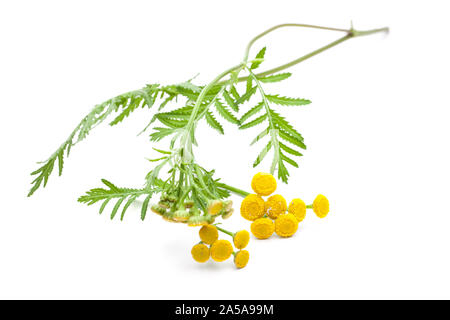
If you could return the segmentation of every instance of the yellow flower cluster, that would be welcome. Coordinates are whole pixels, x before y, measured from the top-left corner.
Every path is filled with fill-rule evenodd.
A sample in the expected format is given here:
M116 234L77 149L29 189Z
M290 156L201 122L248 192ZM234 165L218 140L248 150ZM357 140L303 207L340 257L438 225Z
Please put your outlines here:
M200 263L207 262L210 258L217 262L222 262L229 259L234 254L234 263L237 268L243 268L247 265L249 258L249 253L247 250L243 250L248 244L250 239L250 235L248 231L242 230L235 233L232 233L215 225L208 224L201 227L199 234L201 242L193 246L191 250L191 254L194 260ZM231 241L219 239L219 231L232 236L234 245L238 252L234 251ZM212 204L213 208L216 204ZM221 208L217 212L223 209Z
M259 239L266 239L271 237L274 232L281 237L290 237L294 235L298 229L299 222L303 221L306 215L307 209L312 209L315 214L320 218L324 218L329 212L329 200L323 195L319 194L311 205L306 205L304 201L298 198L292 200L288 206L284 196L277 194L271 195L276 189L277 185L276 180L271 174L265 173L258 173L252 178L251 186L255 194L250 194L242 201L240 210L242 217L252 222L250 230L254 236ZM261 196L271 196L265 201Z

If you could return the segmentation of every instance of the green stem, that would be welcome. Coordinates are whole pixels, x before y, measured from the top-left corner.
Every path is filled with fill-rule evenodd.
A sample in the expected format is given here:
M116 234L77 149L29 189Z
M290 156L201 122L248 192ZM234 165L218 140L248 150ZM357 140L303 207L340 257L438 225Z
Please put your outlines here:
M221 73L216 78L203 88L199 95L197 99L190 117L186 126L186 130L184 136L182 140L182 146L186 148L187 139L190 138L190 134L193 129L194 124L197 116L197 114L200 108L204 98L210 89L220 80L227 75L233 71L242 67L242 63L238 65L228 69Z
M387 27L369 30L359 31L352 29L342 29L323 27L319 26L296 24L282 24L269 29L252 39L247 47L244 61L248 60L248 54L250 49L254 42L263 36L272 31L279 28L289 26L305 27L319 29L337 31L346 32L346 35L320 48L287 63L260 73L256 74L257 77L263 77L284 70L308 59L337 45L350 39L356 37L369 35L382 32L387 32L390 30ZM244 76L236 78L236 82L242 82L246 81L250 76ZM218 84L227 84L231 81L229 80L217 83Z
M256 41L271 32L277 29L285 27L301 27L318 29L335 31L346 32L348 33L351 30L335 28L319 26L315 25L303 24L285 23L287 24L282 24L274 26L268 29L254 37L248 44L245 53L244 57L244 61L248 60L249 53L252 46Z
M231 232L227 230L221 228L216 225L217 230L221 231L222 232L231 236L232 237L234 237L234 233Z
M245 198L245 197L249 195L250 193L247 192L242 190L228 185L224 183L219 183L221 182L217 183L218 186L223 188L235 194Z
M306 208L313 209L313 205L311 204L312 205L307 205Z

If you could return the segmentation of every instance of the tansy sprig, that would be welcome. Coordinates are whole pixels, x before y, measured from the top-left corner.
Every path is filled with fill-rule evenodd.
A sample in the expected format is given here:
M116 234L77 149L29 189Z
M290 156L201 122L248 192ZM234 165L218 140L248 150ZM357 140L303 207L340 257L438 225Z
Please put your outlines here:
M170 139L169 149L154 148L161 156L149 160L155 165L146 176L142 188L124 188L118 187L106 180L102 180L107 188L93 188L78 200L89 205L101 202L100 213L112 201L111 219L119 212L122 220L129 206L139 198L144 199L141 205L141 218L145 219L148 207L168 221L183 223L193 226L212 224L217 217L228 218L233 212L231 204L225 200L232 193L249 198L243 202L244 214L251 220L260 219L266 210L259 196L269 194L273 185L268 184L268 190L257 191L257 195L250 195L245 191L222 182L214 175L214 169L204 167L197 163L193 148L197 146L196 129L200 122L204 121L219 134L225 134L223 122L227 121L242 129L264 124L263 129L250 143L267 140L252 165L257 167L269 153L273 153L270 172L286 183L289 175L287 164L298 167L295 157L303 156L300 150L306 149L303 137L279 112L285 107L306 105L310 103L309 99L285 97L266 89L266 85L288 79L291 74L283 71L289 68L350 39L380 32L388 32L387 28L359 31L352 28L342 29L302 24L281 24L268 29L252 39L247 46L242 61L220 73L210 82L204 85L195 84L193 79L179 83L167 85L153 84L112 98L94 107L81 121L64 141L59 148L32 173L34 177L28 196L32 195L41 187L45 187L56 165L61 176L65 160L74 145L86 138L93 129L114 115L109 124L118 125L139 108L151 109L152 114L147 125L140 133L150 130L149 139L155 143L163 139ZM251 49L257 40L275 30L283 27L297 27L318 29L345 33L341 38L296 59L268 70L257 72L266 58L266 48L261 49L253 59L249 59ZM311 205L318 216L323 216L328 202L320 197ZM155 194L160 196L157 204L150 204L150 200ZM257 95L260 99L255 104L251 101Z

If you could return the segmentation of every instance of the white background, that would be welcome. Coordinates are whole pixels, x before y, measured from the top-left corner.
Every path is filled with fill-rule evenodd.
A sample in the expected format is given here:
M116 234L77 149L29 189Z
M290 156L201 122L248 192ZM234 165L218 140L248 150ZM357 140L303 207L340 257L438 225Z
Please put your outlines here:
M450 298L449 143L449 86L448 9L445 1L257 1L2 1L0 5L1 174L0 245L0 298L139 298L214 299L383 298ZM252 240L249 246L251 260L247 268L237 271L231 262L198 264L191 259L190 249L198 240L197 229L168 223L150 213L144 223L139 220L139 207L131 207L123 223L97 214L98 206L87 207L76 202L77 197L106 178L121 186L140 187L152 165L144 158L154 156L147 136L135 136L148 122L153 112L139 110L118 127L101 126L72 151L62 178L52 175L47 188L26 199L31 171L55 150L92 106L113 96L155 82L166 84L181 82L200 73L196 83L206 83L223 70L240 62L248 39L272 25L287 22L307 23L346 28L352 19L357 30L390 26L390 36L378 35L351 40L291 69L294 75L283 83L266 87L267 91L311 99L313 103L305 107L279 108L303 134L308 147L298 169L292 169L289 186L280 183L277 191L289 200L298 196L310 203L319 192L329 197L332 211L325 220L309 214L292 239ZM250 166L262 146L247 148L257 129L245 133L227 125L224 137L202 124L197 133L200 146L195 152L199 162L233 185L249 190L251 177L258 171L268 171L268 161L256 170ZM267 44L265 68L276 66L340 37L340 33L302 29L278 30L256 44L255 51ZM223 225L232 230L249 229L249 223L236 214ZM237 209L241 201L234 197Z

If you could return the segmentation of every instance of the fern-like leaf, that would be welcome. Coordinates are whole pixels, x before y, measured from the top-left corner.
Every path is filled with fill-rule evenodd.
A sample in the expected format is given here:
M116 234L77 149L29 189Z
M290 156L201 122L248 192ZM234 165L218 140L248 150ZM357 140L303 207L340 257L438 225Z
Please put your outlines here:
M248 119L259 112L260 112L264 105L264 104L265 103L261 102L256 105L256 106L252 108L243 115L240 120L241 123L245 122Z
M258 77L258 80L264 83L269 83L278 82L284 80L288 78L293 74L290 73L281 73L277 74L271 75L264 77Z
M215 118L213 114L209 111L208 111L205 116L205 118L210 127L218 131L219 133L224 134L224 131L222 126Z
M263 115L247 123L240 126L239 129L246 129L257 125L261 123L267 118L267 114L263 114Z
M238 106L233 99L228 93L225 89L222 94L224 98L229 107L236 112L239 112L239 108Z
M254 59L258 61L254 61L251 65L250 69L255 69L259 67L259 66L263 61L265 55L266 49L266 47L263 47L258 53Z
M282 97L278 95L266 95L267 100L268 100L273 103L280 105L287 106L298 106L310 104L311 102L310 100L297 98Z
M239 97L236 101L236 104L239 105L247 101L251 98L252 95L256 93L257 88L255 85L253 88L248 91L243 95Z
M122 209L121 214L121 219L122 221L127 210L133 202L143 195L147 195L148 199L156 189L152 190L140 189L120 188L115 185L107 180L102 179L103 184L108 188L95 188L87 191L85 195L79 197L78 201L85 204L90 205L94 204L98 202L102 202L99 212L101 214L104 210L107 204L113 200L117 200L112 210L110 216L113 220L122 205L126 200L126 202Z
M231 123L238 125L240 124L239 120L221 103L220 99L217 99L215 102L216 109L218 112L223 118Z
M258 166L265 157L272 147L272 143L270 140L266 146L265 146L256 159L253 164L253 168L254 167Z
M255 144L257 142L266 136L267 136L270 131L270 127L268 127L255 137L253 141L249 144L251 145Z
M160 89L158 84L155 84L146 86L142 89L129 92L108 100L101 104L97 105L85 116L68 137L54 153L45 161L38 163L43 165L30 174L37 177L32 181L32 187L27 196L33 195L41 186L45 187L52 172L56 161L58 162L58 174L62 176L65 157L68 157L73 146L77 143L85 139L92 129L101 123L110 115L115 112L121 112L111 124L116 124L120 122L139 106L152 106L155 98Z

